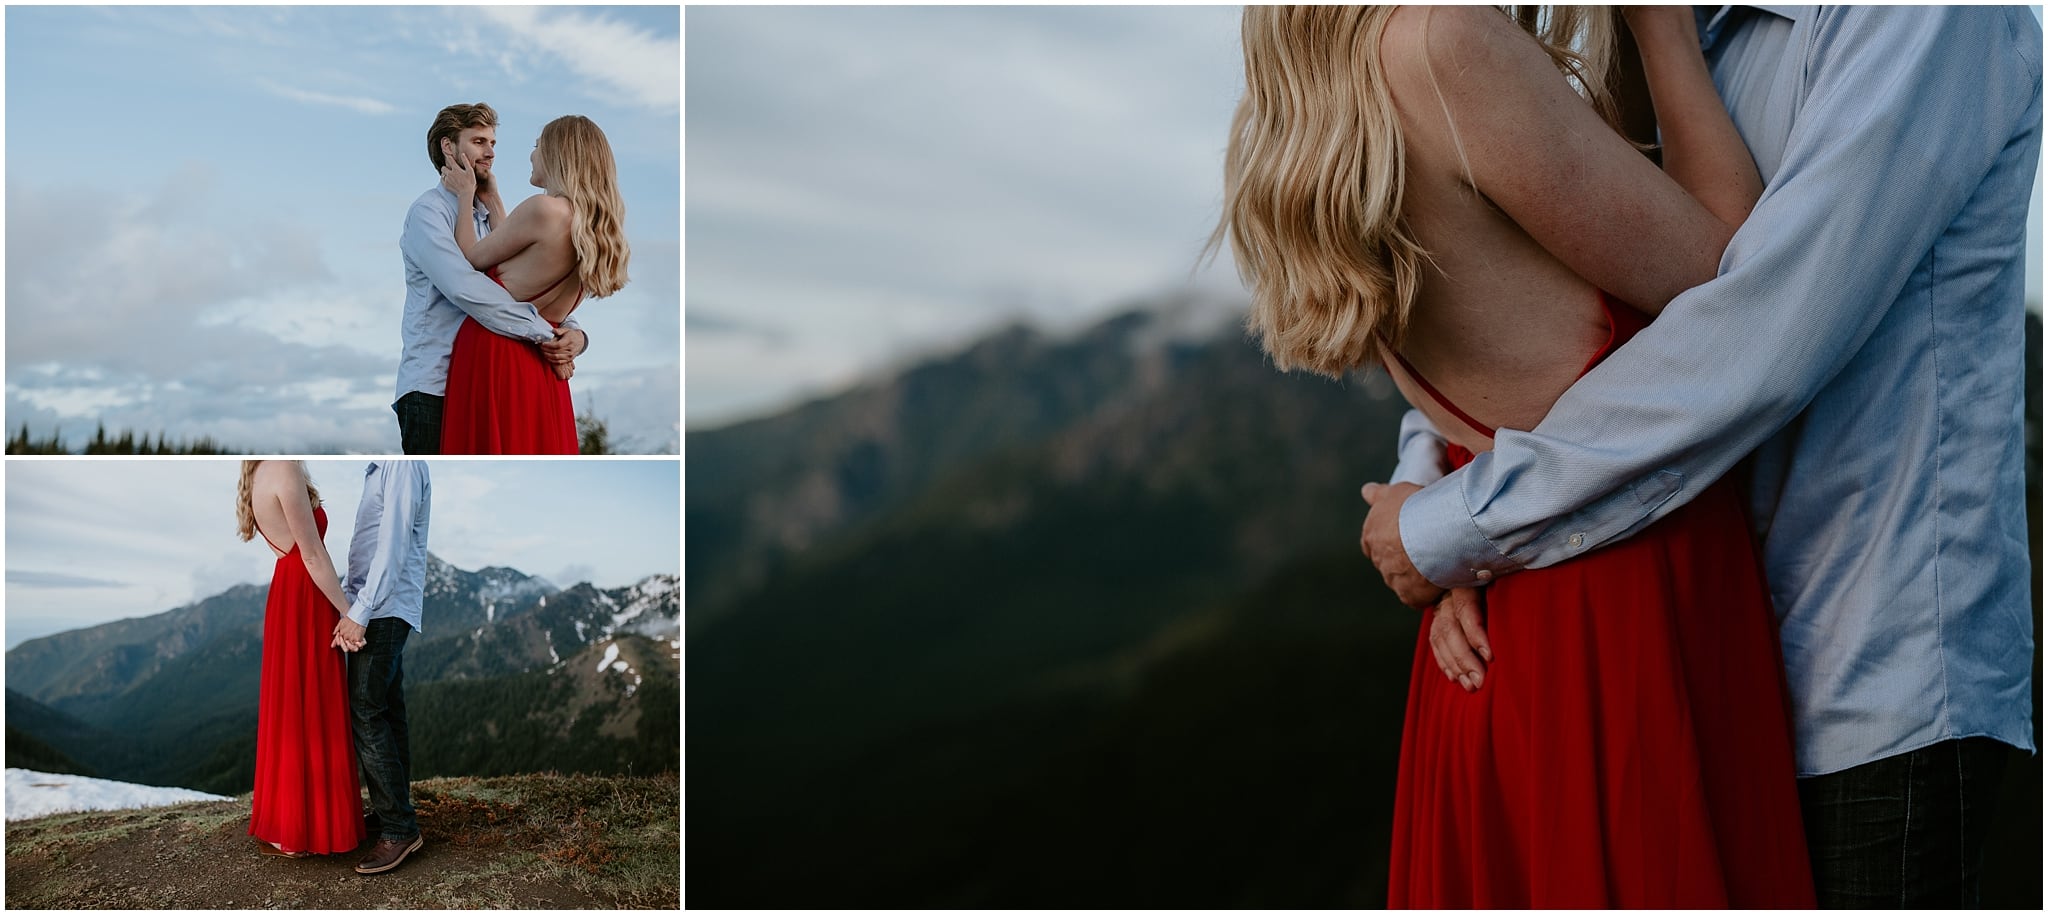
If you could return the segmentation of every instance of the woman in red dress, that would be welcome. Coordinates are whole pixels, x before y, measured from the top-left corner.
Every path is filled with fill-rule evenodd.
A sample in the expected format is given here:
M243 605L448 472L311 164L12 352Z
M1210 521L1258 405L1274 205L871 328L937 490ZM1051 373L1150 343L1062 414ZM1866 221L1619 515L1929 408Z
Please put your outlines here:
M624 207L617 190L614 159L603 132L587 118L571 114L546 124L533 150L530 182L546 192L528 198L507 216L496 194L486 196L493 231L479 240L469 220L455 219L457 241L472 265L488 274L520 301L532 302L544 319L559 326L586 296L603 298L626 284L629 249L623 233ZM470 318L464 320L453 343L444 408L441 454L575 454L579 444L568 382L574 366L550 366L533 343L495 335ZM458 199L458 212L470 212L476 198L476 181L466 162L450 150L442 180Z
M343 657L334 635L336 622L348 609L333 563L322 541L328 521L301 463L291 461L242 461L237 511L240 540L262 536L277 557L265 608L254 787L249 833L261 841L264 853L296 858L353 851L365 837Z
M1560 394L1684 290L1714 277L1722 251L1763 190L1757 170L1714 91L1688 8L1628 8L1622 18L1639 46L1662 141L1662 170L1621 135L1609 96L1608 62L1623 21L1600 8L1250 7L1242 23L1247 82L1227 153L1225 226L1255 299L1249 324L1281 369L1303 367L1333 376L1378 363L1450 444L1449 463L1489 448L1496 428L1534 429ZM1430 637L1451 618L1428 610L1416 647L1396 794L1388 906L1429 908L1812 907L1814 898L1797 797L1789 714L1771 607L1739 497L1725 481L1629 539L1547 568L1520 571L1483 592L1488 663L1480 676L1458 669Z

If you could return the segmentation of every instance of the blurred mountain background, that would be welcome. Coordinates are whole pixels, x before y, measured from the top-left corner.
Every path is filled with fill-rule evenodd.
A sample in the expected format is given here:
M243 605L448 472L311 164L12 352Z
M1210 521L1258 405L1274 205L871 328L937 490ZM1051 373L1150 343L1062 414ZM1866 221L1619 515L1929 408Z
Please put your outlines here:
M429 554L422 631L410 635L404 657L414 777L503 775L534 772L648 775L679 770L679 593L674 576L652 575L628 587L605 590L583 583L564 589L511 568L461 570ZM7 766L87 775L147 785L177 786L230 795L252 790L265 585L238 585L214 596L155 615L64 632L24 642L6 653Z
M1276 372L1228 318L1232 307L1194 293L1147 302L1078 332L1053 337L1020 325L842 393L765 418L685 434L687 644L692 904L717 908L1382 907L1398 746L1419 615L1395 601L1357 550L1361 483L1389 474L1402 402L1382 373L1332 381ZM2013 758L1986 867L1985 906L2040 906L2041 761ZM2040 317L2029 313L2027 412L2037 632L2040 612Z

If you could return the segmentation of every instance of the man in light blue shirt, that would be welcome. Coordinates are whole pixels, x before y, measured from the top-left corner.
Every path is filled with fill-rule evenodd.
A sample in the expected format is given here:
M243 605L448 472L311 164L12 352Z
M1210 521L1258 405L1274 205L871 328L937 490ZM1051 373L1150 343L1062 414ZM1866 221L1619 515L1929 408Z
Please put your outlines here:
M528 303L517 302L503 287L472 267L454 239L455 218L473 218L478 239L490 232L492 208L504 212L492 172L497 115L487 104L449 106L438 113L428 135L428 155L437 172L447 162L442 142L448 142L476 174L478 185L473 213L458 215L456 195L438 183L411 204L400 240L408 289L401 329L403 351L397 377L397 397L392 407L399 421L403 451L410 455L439 454L442 408L454 339L466 315L491 332L539 344L548 362L567 365L587 347L587 337L571 317L556 330Z
M368 466L350 545L343 594L351 607L334 631L335 642L350 651L347 669L353 728L362 776L369 793L378 841L355 869L363 875L393 870L423 844L409 795L410 763L408 728L404 701L402 659L407 636L421 627L431 496L428 468L419 461L378 461Z
M1574 385L1533 432L1500 430L1492 451L1445 476L1434 436L1417 414L1403 425L1401 483L1373 490L1363 547L1405 602L1427 605L1447 588L1480 587L1520 569L1553 565L1633 535L1683 504L1746 458L1751 509L1777 614L1794 710L1801 797L1820 901L1825 907L1973 906L1986 825L2008 747L2034 750L2030 684L2033 652L2023 436L2024 227L2041 133L2041 26L2024 7L1727 7L1699 11L1700 36L1715 81L1767 184L1764 194L1725 252L1717 279L1676 297L1654 323ZM1457 638L1469 672L1485 667Z

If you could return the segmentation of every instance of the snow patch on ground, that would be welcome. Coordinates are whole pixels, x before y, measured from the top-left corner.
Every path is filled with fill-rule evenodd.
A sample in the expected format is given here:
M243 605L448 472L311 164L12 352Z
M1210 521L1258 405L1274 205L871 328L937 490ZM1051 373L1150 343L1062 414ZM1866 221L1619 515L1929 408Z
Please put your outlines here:
M154 787L72 775L47 774L24 769L7 768L5 772L5 819L10 821L66 812L123 809L162 806L189 802L233 799L181 788Z
M550 653L551 663L560 663L560 659L552 642L552 635L551 630L544 630L544 635L546 638L547 646Z
M619 653L619 649L617 643L613 642L607 646L604 656L597 667L596 672L603 672L607 667L612 665L617 660Z

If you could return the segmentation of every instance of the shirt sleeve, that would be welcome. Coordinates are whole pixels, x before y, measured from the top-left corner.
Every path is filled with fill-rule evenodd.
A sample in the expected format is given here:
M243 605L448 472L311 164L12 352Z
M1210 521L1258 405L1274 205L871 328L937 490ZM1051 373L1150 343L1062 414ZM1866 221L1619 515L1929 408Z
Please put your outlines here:
M1410 409L1403 417L1398 433L1397 462L1389 483L1410 483L1426 486L1445 476L1448 470L1446 455L1446 440L1421 410Z
M1418 571L1440 587L1470 586L1518 568L1548 566L1632 534L1690 500L1793 418L1852 359L2010 142L2038 142L2041 86L2040 27L2024 9L1987 7L1841 7L1821 9L1804 54L1802 101L1778 172L1723 256L1720 277L1676 297L1653 323L1568 390L1533 432L1500 431L1491 451L1407 499L1401 514L1402 541Z
M411 461L393 461L383 466L381 485L382 512L379 518L375 547L361 585L352 601L348 617L359 625L366 625L374 611L383 604L395 588L418 506L415 494L419 484L417 467Z
M402 250L428 277L432 284L452 303L493 333L538 343L552 338L553 330L532 305L517 301L502 287L471 266L454 238L453 217L422 199L409 210L401 239Z

